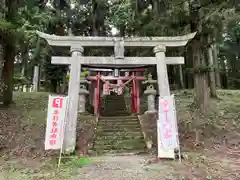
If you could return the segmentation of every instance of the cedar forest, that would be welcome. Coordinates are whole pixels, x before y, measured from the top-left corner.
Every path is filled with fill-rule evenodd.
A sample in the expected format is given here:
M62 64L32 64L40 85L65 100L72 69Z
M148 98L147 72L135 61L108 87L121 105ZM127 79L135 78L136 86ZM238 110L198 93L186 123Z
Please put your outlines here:
M8 1L2 0L0 27L0 60L1 64L0 69L1 77L1 100L4 105L9 105L12 101L12 90L13 84L20 81L28 82L32 77L32 70L34 65L38 65L43 66L44 76L50 83L52 92L56 91L57 82L62 80L67 68L49 64L52 50L44 41L37 37L35 31L38 30L50 34L55 34L63 36L69 34L69 30L75 36L85 35L86 36L112 36L111 31L113 27L117 29L117 36L172 36L183 35L192 32L198 32L196 37L183 49L169 50L169 54L176 54L184 56L186 60L185 66L176 67L178 66L169 67L175 72L169 75L173 83L179 88L195 88L196 96L196 103L200 108L204 112L208 105L208 96L217 98L216 88L236 89L240 87L238 69L239 65L239 53L240 27L238 10L240 9L239 5L236 0L172 0L168 1L164 0L131 0L114 1L98 0L86 1L84 0L73 2L65 0L54 0L50 1L42 0L26 1L12 0ZM148 55L153 50L145 49L140 52L136 49L125 52L129 54L144 56ZM98 49L94 50L90 49L87 53L94 55L102 51ZM210 93L206 90L210 87ZM15 63L17 67L14 68Z
M37 31L60 36L107 36L130 37L179 36L197 32L196 36L184 47L178 48L167 48L166 57L183 56L186 62L182 65L167 65L170 87L176 95L176 106L178 118L179 136L184 161L180 164L159 162L162 169L154 170L158 173L150 174L150 164L144 173L148 179L164 179L166 174L173 174L182 179L186 176L190 179L202 179L210 175L216 179L239 179L240 173L239 151L240 123L239 118L240 94L240 0L234 0L0 0L0 161L0 178L15 179L75 179L81 179L84 175L84 170L89 173L89 169L85 169L80 172L73 168L82 167L80 159L64 160L63 167L60 171L55 171L52 159L52 152L44 151L44 139L47 111L47 101L49 93L58 93L59 87L67 79L68 67L51 64L51 56L55 55L70 56L69 48L51 47L44 40L38 36ZM93 139L97 124L96 116L81 113L77 127L76 154L81 156L93 149L88 145L101 142ZM113 123L132 127L137 122L135 130L144 131L155 148L157 143L156 122L156 117L143 114L139 116L131 114L128 119L120 118L116 121L110 118L105 121L106 125ZM143 172L138 160L143 156L130 156L131 161L126 157L115 157L122 167L115 172L119 180L123 173L139 180L136 170ZM45 90L38 92L14 92L14 88L17 84L32 85L34 66L40 66L41 82ZM113 49L104 47L85 47L83 56L113 56ZM126 47L125 56L154 56L152 48L146 48ZM93 175L100 178L99 172L107 176L103 179L111 179L109 169L113 162L110 156L110 163L100 163L102 168L89 176ZM104 135L98 135L106 143L122 143L114 138L118 135L112 127L108 137L112 141L106 142ZM147 66L145 71L151 73L153 80L157 79L156 67ZM31 171L25 165L22 169L23 161L35 170ZM9 159L14 158L20 161L21 166L17 168L18 163ZM140 143L144 144L141 133ZM130 132L134 137L136 132ZM134 142L129 144L135 146ZM59 152L53 154L58 156ZM11 174L10 170L16 172ZM73 172L77 172L74 177Z

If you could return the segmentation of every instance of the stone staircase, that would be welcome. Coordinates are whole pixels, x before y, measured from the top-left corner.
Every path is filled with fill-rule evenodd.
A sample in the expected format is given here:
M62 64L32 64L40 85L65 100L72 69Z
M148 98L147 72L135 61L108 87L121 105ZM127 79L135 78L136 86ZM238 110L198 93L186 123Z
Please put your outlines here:
M140 152L144 151L145 145L140 126L137 116L131 116L127 111L125 104L124 97L120 96L108 95L110 96L106 96L104 106L103 113L102 111L103 116L100 117L99 120L93 146L93 151L98 154L107 153L119 153L136 152Z
M106 117L113 116L129 116L130 114L127 109L126 107L125 100L123 95L108 95L104 97L103 111L102 109L101 115Z

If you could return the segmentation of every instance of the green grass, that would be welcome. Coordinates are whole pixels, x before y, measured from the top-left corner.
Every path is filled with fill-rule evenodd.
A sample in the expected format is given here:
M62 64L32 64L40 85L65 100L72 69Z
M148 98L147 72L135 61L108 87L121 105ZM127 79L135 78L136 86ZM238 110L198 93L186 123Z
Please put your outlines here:
M86 165L91 164L91 160L86 157L63 157L60 168L57 168L59 154L57 150L51 157L45 155L44 146L44 137L47 112L48 97L49 93L42 92L36 93L26 93L18 92L14 94L14 103L8 109L0 109L0 114L2 118L0 122L5 123L6 127L4 132L6 135L9 131L16 134L8 147L10 151L1 153L0 150L0 180L7 180L5 179L18 180L20 179L25 180L46 179L50 180L52 179L59 180L64 178L67 179L74 179L73 177L79 173L79 168ZM82 116L80 118L82 125L86 125L93 116ZM10 137L6 136L8 139L2 143L7 143L9 138ZM11 122L8 123L9 118ZM1 143L0 148L1 150Z
M22 179L23 180L35 180L39 179L56 180L60 180L64 178L66 178L70 180L74 180L76 176L80 174L80 168L86 165L88 165L92 163L90 159L86 157L69 157L66 159L62 159L63 162L61 163L59 169L57 166L57 161L50 160L43 163L40 169L36 169L32 167L27 167L21 166L20 167L19 162L13 161L9 161L7 165L8 165L6 168L6 164L2 171L0 171L0 180L4 180L9 179L18 180ZM18 166L15 166L17 162Z
M8 179L15 180L58 180L66 179L71 180L76 179L76 176L81 174L81 167L94 163L89 157L63 157L61 166L57 169L58 152L52 157L46 156L43 145L47 111L48 93L14 93L14 103L9 109L0 109L0 119L1 127L0 132L6 135L7 139L0 139L0 180L4 180ZM198 129L202 130L203 134L201 141L204 141L206 149L212 147L209 143L217 137L224 137L230 143L235 145L239 143L240 135L240 116L239 112L240 106L240 91L218 90L219 99L212 99L208 114L204 117L197 117L197 111L192 107L193 95L192 91L187 91L176 92L177 106L181 131L183 133L189 134ZM212 155L207 152L197 152L190 149L186 154L187 157L184 164L178 166L177 164L171 166L176 173L178 171L183 174L182 166L187 167L197 167L206 170L210 180L213 173L226 173L230 171L227 167L230 163L232 169L237 168L237 165L234 159L228 159L227 164L222 156L228 152L224 151ZM88 123L90 116L83 116L80 120L83 125ZM11 150L5 151L2 155L2 144ZM142 106L146 106L145 101Z

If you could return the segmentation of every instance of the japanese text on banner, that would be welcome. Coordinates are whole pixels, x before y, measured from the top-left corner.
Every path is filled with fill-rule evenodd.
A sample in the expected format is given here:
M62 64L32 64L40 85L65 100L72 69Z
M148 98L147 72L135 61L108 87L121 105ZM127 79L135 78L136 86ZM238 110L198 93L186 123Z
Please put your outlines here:
M166 97L161 97L159 100L159 118L158 125L160 136L160 143L162 144L163 148L167 150L174 149L178 147L177 131L176 122L177 122L174 104L174 100L173 96L164 96Z
M47 122L45 140L45 150L54 149L60 149L61 147L63 135L64 122L65 118L67 101L67 97L51 96L49 96L48 111Z

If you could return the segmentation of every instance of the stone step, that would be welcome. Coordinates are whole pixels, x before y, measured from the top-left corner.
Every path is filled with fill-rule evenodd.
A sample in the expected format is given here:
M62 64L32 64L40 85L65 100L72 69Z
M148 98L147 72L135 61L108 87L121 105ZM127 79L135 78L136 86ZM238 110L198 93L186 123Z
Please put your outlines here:
M124 102L125 104L125 100L124 99L120 99L114 98L112 99L106 99L103 101L104 103L109 102L116 102L114 103L119 102Z
M139 144L144 145L144 140L142 139L137 139L139 140L133 139L123 139L121 140L111 140L97 141L96 140L95 145L101 145L105 146L106 145L112 145L114 146L121 145L125 144L123 145L134 145Z
M117 115L120 116L127 116L130 114L128 113L117 113L117 114L113 112L114 113L104 113L103 111L102 116L109 117L113 117Z
M106 105L115 104L119 104L119 105L124 107L126 104L125 105L125 100L121 100L117 99L115 100L106 100L103 102L105 106Z
M118 107L126 107L126 105L124 101L121 101L118 100L114 101L108 101L104 103L104 106L107 107L108 106L109 107L111 105L116 105L116 104L120 106Z
M140 125L129 125L131 126L122 124L120 125L107 125L103 126L103 125L97 127L97 131L110 130L108 131L112 130L113 132L120 131L118 132L123 131L129 132L136 131L140 131L141 129Z
M115 141L130 140L144 140L144 138L140 133L139 135L135 136L137 135L129 136L99 136L95 138L96 143L98 141Z
M126 152L139 150L143 150L145 147L144 138L141 132L141 128L137 116L131 116L126 107L125 100L123 96L114 96L110 95L105 97L101 114L104 115L100 117L97 128L94 141L93 148L94 152L98 153L111 152Z
M128 144L120 143L122 144L110 145L94 145L93 149L96 150L100 151L103 150L130 150L143 149L145 148L145 144L144 143Z
M119 120L123 119L126 120L124 119L129 120L137 120L138 122L138 117L134 115L130 116L132 115L128 116L119 116L105 117L100 117L100 120Z
M125 113L125 114L129 115L129 112L126 110L119 110L121 109L117 110L113 110L103 109L103 112L107 114L111 114L115 113L116 114L121 114ZM116 115L115 114L115 116L116 116ZM117 115L117 116L118 116L119 115Z
M105 108L104 107L103 112L108 113L116 113L114 114L121 113L125 113L129 114L128 110L124 109L115 109ZM117 116L119 115L114 115Z
M122 111L126 112L127 110L127 108L125 107L113 107L117 105L111 105L110 107L104 106L103 110L111 112L109 111Z
M105 129L131 129L140 128L140 127L139 123L135 123L129 124L122 122L124 123L120 123L116 124L113 122L109 123L99 123L99 127L98 125L97 129L107 128Z
M122 136L122 138L129 138L133 137L142 136L141 132L123 132L125 131L121 132L115 132L101 131L97 131L96 134L97 138L99 136L117 137Z
M125 102L116 101L114 102L108 102L104 103L104 107L113 108L126 108Z
M145 152L145 150L141 148L142 149L126 150L122 149L118 150L120 149L114 150L101 150L103 149L99 150L98 149L94 150L90 150L88 153L92 156L98 156L106 154L114 155L118 154L119 155L139 154L139 152Z
M105 98L105 100L112 99L124 99L124 96L115 96L109 95L111 96L105 96L104 100Z
M138 122L140 121L136 118L132 117L127 117L126 115L124 116L120 116L116 117L116 115L114 116L104 116L100 117L100 121L110 121L114 122L119 121L127 122L130 121L134 121Z
M113 122L111 123L118 122L139 122L139 121L138 119L133 117L119 116L118 117L114 116L110 116L108 117L100 117L99 122Z
M106 99L102 102L104 102L104 104L110 104L110 103L114 104L118 103L122 103L122 105L125 105L125 100L123 99Z
M128 128L130 127L122 128L112 128L102 127L100 128L101 127L97 128L97 132L114 132L119 133L124 132L122 133L127 132L125 133L137 132L141 131L141 128L139 127L132 127Z
M110 127L117 126L125 127L132 126L140 126L140 125L138 121L108 121L104 120L106 121L99 121L98 124L99 127L104 126L109 126L107 127L112 126Z

